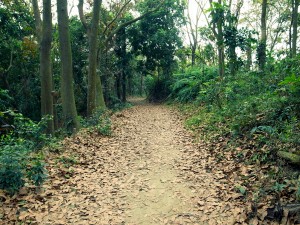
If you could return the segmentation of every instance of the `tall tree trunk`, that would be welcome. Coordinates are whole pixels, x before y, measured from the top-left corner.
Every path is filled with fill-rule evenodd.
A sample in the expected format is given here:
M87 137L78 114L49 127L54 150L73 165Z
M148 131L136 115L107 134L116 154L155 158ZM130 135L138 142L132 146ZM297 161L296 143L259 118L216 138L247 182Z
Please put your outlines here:
M192 65L193 67L195 65L196 53L196 46L192 46L191 51Z
M61 86L62 106L64 119L64 123L68 129L79 129L79 125L75 103L73 81L73 73L72 56L70 39L68 19L67 0L57 0L58 27L59 37L59 48L61 60L61 68L62 66L61 75Z
M121 100L124 104L127 100L126 96L127 94L127 87L126 83L127 79L126 78L126 73L124 69L122 72L122 78L121 76L122 82L122 96Z
M121 88L122 88L121 81L122 74L121 72L116 74L115 85L116 93L119 100L121 101L122 97L122 93Z
M143 73L140 73L140 84L139 88L140 96L143 96L144 93L143 92L144 81L144 77Z
M292 21L292 31L293 29L292 38L292 49L291 56L294 57L296 56L297 44L297 39L298 31L297 33L298 23L298 14L299 0L293 0L294 5L293 3Z
M89 26L87 23L83 13L83 0L80 0L78 6L80 18L86 30L88 36L89 50L88 61L89 65L88 72L88 79L87 102L87 115L89 116L93 113L95 109L99 107L102 108L106 108L105 104L104 99L102 86L100 77L97 79L97 61L98 39L99 26L100 14L100 7L102 3L102 0L94 0L93 9L93 14L91 23Z
M222 18L219 18L217 22L217 38L218 54L219 72L220 77L224 77L225 73L225 59L224 48L223 31L223 23ZM219 1L221 5L221 1L219 0Z
M223 29L224 16L223 13L224 8L216 8L216 9L212 11L212 15L217 21L212 23L212 26L210 26L215 38L216 38L217 42L218 57L219 75L222 79L224 77L225 73L225 59L224 48ZM211 0L209 0L211 8L212 6L213 8L213 1ZM222 0L218 0L218 4L221 5L222 5Z
M94 0L93 13L93 15L90 29L88 29L89 49L89 54L88 58L89 62L88 77L88 84L87 107L87 116L92 115L93 111L97 108L100 107L105 108L105 104L103 94L101 81L100 76L97 75L97 59L98 39L99 21L100 7L102 3L102 0ZM97 94L99 95L97 98ZM98 93L97 91L98 88Z
M126 95L127 91L126 82L126 69L127 65L126 48L126 31L124 26L120 31L121 38L121 42L122 60L121 58L122 62L121 74L122 92L121 100L124 104L126 101Z
M247 45L246 50L247 57L246 68L249 72L250 71L252 63L252 50L251 43L250 41Z
M267 33L266 23L267 5L267 0L263 0L262 3L261 23L261 35L260 42L258 46L258 53L257 51L258 57L259 69L262 71L264 71L266 62L266 46L267 36L266 31Z
M51 53L52 31L52 21L51 4L51 0L43 0L43 21L41 21L40 17L38 4L37 0L33 0L32 2L36 24L36 30L39 43L40 47L39 49L40 53L40 69L41 91L41 116L54 116L53 101L52 91L53 91L52 71L51 60ZM47 133L52 134L54 133L54 118L47 121Z

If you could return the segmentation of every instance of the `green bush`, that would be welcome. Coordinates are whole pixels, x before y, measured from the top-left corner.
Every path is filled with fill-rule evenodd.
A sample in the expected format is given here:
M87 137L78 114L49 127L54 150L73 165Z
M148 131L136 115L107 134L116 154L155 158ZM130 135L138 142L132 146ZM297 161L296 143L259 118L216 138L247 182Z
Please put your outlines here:
M87 127L91 127L91 129L96 131L100 134L107 136L111 135L111 124L110 115L109 117L110 112L108 110L104 109L97 109L93 114L93 115L86 119L84 126Z
M50 141L50 137L44 134L45 125L47 121L47 118L43 119L41 122L37 123L23 116L22 114L11 111L7 111L5 115L10 124L13 125L14 129L7 133L1 134L0 139L0 189L6 190L11 195L15 193L27 182L31 182L38 186L42 184L46 177L46 171L44 168L43 157L36 158L32 158L32 156L37 155L37 150L38 150Z
M17 192L23 186L25 182L24 179L23 168L21 164L20 159L14 156L10 155L5 155L0 157L0 189L6 190L11 195Z
M179 102L184 103L191 102L195 100L201 96L203 98L199 101L203 100L207 102L211 101L210 96L211 98L211 84L214 83L215 79L217 76L217 72L216 68L212 67L204 67L202 68L194 68L188 69L183 73L174 75L174 82L171 86L171 98ZM204 98L207 97L207 99Z
M201 106L202 110L197 114L188 119L186 125L192 129L201 131L204 136L226 135L235 138L245 137L255 139L255 143L260 147L266 144L274 149L281 148L287 148L293 146L298 146L300 142L300 128L299 124L300 110L300 80L297 75L287 76L284 77L281 73L281 67L276 67L276 71L263 75L256 72L243 72L241 71L234 76L227 75L221 80L216 76L212 76L203 81L203 77L185 73L180 75L175 75L175 81L173 85L173 97L176 101L197 103L197 107ZM199 91L192 91L197 80L197 87Z

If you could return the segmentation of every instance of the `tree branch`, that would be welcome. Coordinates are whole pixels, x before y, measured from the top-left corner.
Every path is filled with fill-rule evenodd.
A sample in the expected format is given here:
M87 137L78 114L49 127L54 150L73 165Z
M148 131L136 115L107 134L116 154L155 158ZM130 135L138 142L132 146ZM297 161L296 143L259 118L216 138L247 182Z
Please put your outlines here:
M103 32L103 34L105 34L109 27L118 19L120 15L126 7L131 1L132 0L129 0L126 2L125 3L118 12L114 19L108 24Z
M140 16L129 21L123 23L119 26L113 31L109 34L105 41L106 45L108 41L117 33L123 28L128 26L136 22L153 13L154 12L158 11L158 10L162 5L164 1L163 0L161 4L160 4L155 8L154 9L147 12Z
M84 15L83 10L83 5L84 1L83 0L79 0L78 7L79 16L85 30L88 31L88 24Z
M36 35L39 43L41 42L42 36L41 38L42 30L42 24L39 8L38 1L36 0L32 0L32 6L34 14L35 22Z

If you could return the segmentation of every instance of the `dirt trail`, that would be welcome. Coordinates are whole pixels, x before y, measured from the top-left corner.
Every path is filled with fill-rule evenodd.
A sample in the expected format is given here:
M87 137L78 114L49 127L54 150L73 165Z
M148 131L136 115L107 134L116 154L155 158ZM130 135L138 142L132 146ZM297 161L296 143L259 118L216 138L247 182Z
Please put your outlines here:
M184 181L178 178L178 172L176 168L176 164L180 159L180 152L185 146L179 142L184 138L181 133L182 129L177 122L178 117L167 108L160 105L143 105L135 108L132 118L137 125L134 133L129 128L125 133L131 140L126 147L129 151L133 143L137 147L135 156L132 161L128 175L130 182L129 187L125 190L127 201L129 208L126 214L126 224L137 224L141 225L160 224L170 223L181 216L188 213L193 214L194 207L192 203L194 197L192 191Z
M113 135L109 137L103 137L94 133L84 132L66 140L64 145L67 150L59 160L49 156L48 168L50 177L44 186L44 190L38 195L25 193L19 200L27 204L18 205L17 220L26 222L31 221L32 224L116 224L137 225L166 224L234 224L243 221L245 216L242 208L235 201L239 196L226 195L226 191L233 188L226 186L226 176L216 168L210 168L213 159L208 154L204 144L194 144L192 136L183 128L183 124L178 113L163 105L152 105L133 100L136 106L113 115ZM12 207L4 208L3 218L10 218L4 224L14 223L13 218ZM77 164L66 166L68 159L75 157Z

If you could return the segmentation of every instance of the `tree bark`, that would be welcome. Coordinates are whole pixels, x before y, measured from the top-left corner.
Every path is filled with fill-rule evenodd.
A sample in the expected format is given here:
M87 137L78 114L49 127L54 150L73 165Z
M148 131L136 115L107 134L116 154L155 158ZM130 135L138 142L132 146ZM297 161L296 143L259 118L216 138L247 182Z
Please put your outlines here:
M88 25L85 19L83 12L83 0L80 0L78 6L81 21L82 21L83 25L86 29L88 37L89 49L88 61L89 65L88 70L88 79L87 102L87 114L88 116L92 115L95 109L99 107L104 108L106 107L104 99L102 86L100 77L97 77L97 61L98 39L99 26L100 14L100 7L102 3L102 0L94 0L93 9L93 13L92 20L90 25Z
M64 123L67 128L73 131L79 129L79 125L75 103L74 91L73 82L73 73L72 56L70 38L68 19L67 0L57 0L58 27L59 37L59 48L61 60L61 88L62 106L64 119Z
M261 35L260 42L258 48L258 57L259 69L262 71L264 71L266 62L266 51L267 31L266 23L267 5L267 0L263 0L262 2L261 25Z
M220 77L224 77L225 73L225 59L224 48L223 31L223 23L222 18L219 18L217 22L217 35L218 55L219 69L219 73ZM220 4L222 2L219 0Z
M224 77L225 73L225 56L224 49L223 30L223 21L224 19L221 15L217 15L218 18L217 22L212 24L212 25L211 29L217 41L218 57L219 76L222 78ZM222 0L218 0L218 2L221 6L222 3ZM212 0L209 0L211 6L212 8ZM217 9L215 10L219 10L221 9ZM212 15L215 16L217 16L216 15ZM212 12L215 13L217 12Z
M32 2L35 19L36 27L37 38L39 43L40 59L40 70L41 92L41 116L52 116L52 118L47 121L47 133L52 134L54 133L54 122L53 98L52 94L53 88L52 74L51 55L52 30L52 21L51 4L51 0L43 0L43 21L41 21L38 4L37 0L33 0Z
M248 43L247 46L246 52L247 56L246 68L249 72L250 71L252 64L252 48L251 43Z
M297 39L298 31L297 33L298 25L298 14L299 0L293 0L294 5L293 3L292 21L292 31L293 29L292 38L292 49L291 56L294 57L296 56L297 46Z
M121 39L121 56L122 54L121 63L122 66L121 71L121 75L122 93L121 100L124 104L126 101L127 88L126 83L126 69L127 65L126 50L126 31L124 26L120 31Z

